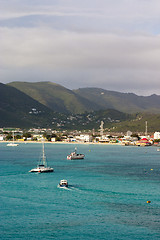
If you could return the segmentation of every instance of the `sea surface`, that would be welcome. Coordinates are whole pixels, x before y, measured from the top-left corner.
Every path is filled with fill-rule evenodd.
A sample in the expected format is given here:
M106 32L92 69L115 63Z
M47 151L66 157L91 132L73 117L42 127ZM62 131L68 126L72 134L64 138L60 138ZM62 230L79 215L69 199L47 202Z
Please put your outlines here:
M54 168L54 173L29 173L28 171L35 167L40 156L42 148L41 143L22 143L17 147L7 147L5 143L0 143L0 239L40 239L53 239L62 240L83 239L87 240L91 239L102 240L100 239L115 240L155 240L160 239L160 154L155 147L139 147L85 144L78 145L72 144L45 144L45 152L47 157L48 165ZM85 160L66 160L67 155L77 146L77 152L85 154ZM63 189L56 187L61 179L67 179L69 183L69 189Z

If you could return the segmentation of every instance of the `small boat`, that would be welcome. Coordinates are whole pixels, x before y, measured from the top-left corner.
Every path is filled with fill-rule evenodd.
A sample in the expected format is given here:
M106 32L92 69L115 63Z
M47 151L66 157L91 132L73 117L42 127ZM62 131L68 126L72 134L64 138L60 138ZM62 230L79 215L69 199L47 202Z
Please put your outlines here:
M68 187L68 183L67 180L63 180L65 179L61 180L58 186L59 187L65 188Z
M13 141L7 144L7 146L14 146L12 147L17 146L20 144L14 142L14 133L13 131L12 138L13 136Z
M71 154L67 156L67 160L71 160L80 159L84 159L85 155L83 154L77 154L77 150L75 147L75 151L71 153Z
M42 156L39 162L39 163L36 168L30 170L29 172L33 173L31 172L43 173L52 172L55 170L52 168L47 166L47 164L46 157L44 151L44 144L43 142L42 149L43 151Z
M7 146L18 146L20 144L14 143L8 143Z
M157 148L157 151L160 151L160 148Z

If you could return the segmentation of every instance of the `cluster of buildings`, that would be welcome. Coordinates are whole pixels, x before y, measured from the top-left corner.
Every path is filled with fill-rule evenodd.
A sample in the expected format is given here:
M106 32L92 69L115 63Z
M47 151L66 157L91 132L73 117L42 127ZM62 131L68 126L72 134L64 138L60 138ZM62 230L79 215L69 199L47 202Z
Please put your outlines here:
M102 143L115 144L119 144L129 146L127 145L140 146L145 146L158 145L160 142L160 132L155 132L152 136L148 135L142 136L136 134L132 134L132 133L133 132L129 131L124 136L116 135L108 135L104 134L102 126L103 128L103 122L101 126L100 132L96 134L96 133L91 132L87 133L82 133L81 131L77 132L69 132L71 133L53 131L50 129L31 129L26 133L19 129L0 129L0 141L13 140L13 138L9 139L8 136L10 133L10 137L14 132L14 138L15 140L20 142L27 141L41 141L45 139L45 141L54 142L75 143Z

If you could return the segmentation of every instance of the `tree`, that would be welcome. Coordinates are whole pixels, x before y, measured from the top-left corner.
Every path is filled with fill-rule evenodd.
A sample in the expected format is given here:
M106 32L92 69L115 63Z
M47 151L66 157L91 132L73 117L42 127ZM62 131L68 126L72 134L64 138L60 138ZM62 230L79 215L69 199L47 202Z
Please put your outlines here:
M132 137L136 137L139 141L140 139L140 138L138 134L135 133L130 136Z
M19 134L15 136L15 139L21 139L21 136Z
M23 132L23 137L27 138L31 138L32 136L30 133L26 132L24 134Z
M7 142L8 140L12 140L13 136L12 138L12 133L11 132L9 133L8 134L6 137Z

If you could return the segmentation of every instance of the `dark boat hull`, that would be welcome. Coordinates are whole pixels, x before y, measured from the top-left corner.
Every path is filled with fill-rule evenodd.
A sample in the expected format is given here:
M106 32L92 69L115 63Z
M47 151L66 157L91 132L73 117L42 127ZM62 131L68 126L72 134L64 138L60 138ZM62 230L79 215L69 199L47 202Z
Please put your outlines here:
M78 155L68 155L67 158L69 160L77 160L84 159L85 155L81 154L76 154Z

